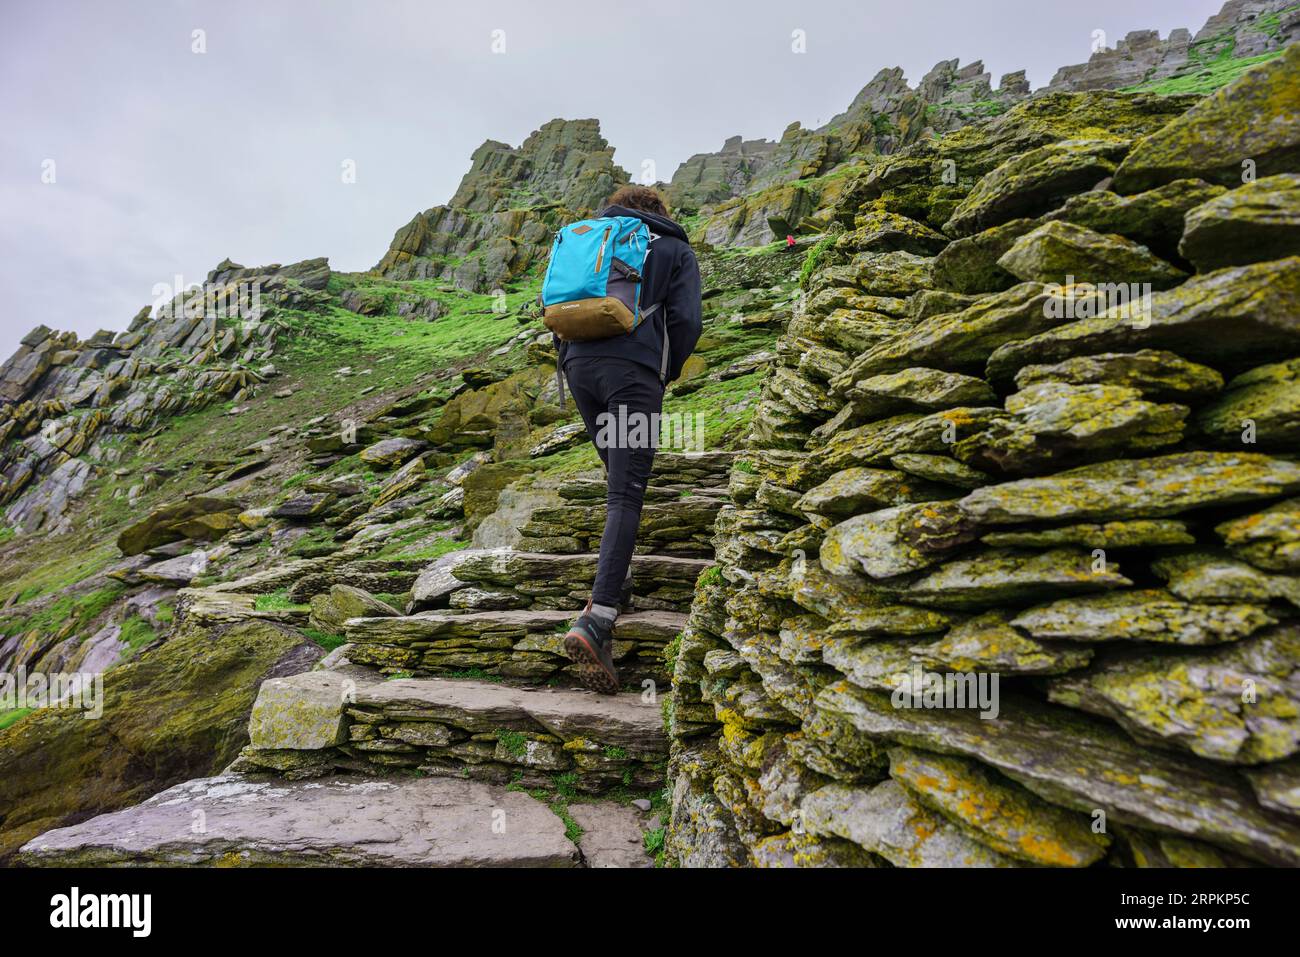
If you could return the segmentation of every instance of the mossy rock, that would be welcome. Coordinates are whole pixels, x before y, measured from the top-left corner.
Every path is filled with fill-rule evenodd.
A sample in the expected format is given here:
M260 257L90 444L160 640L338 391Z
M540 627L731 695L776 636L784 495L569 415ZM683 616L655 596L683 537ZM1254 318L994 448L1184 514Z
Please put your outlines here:
M1132 353L1104 353L1073 358L1051 365L1032 365L1021 368L1015 376L1015 385L1022 390L1041 382L1059 382L1073 385L1102 384L1135 389L1147 398L1157 401L1193 401L1211 397L1223 387L1223 377L1215 370L1207 366L1191 362L1171 352L1159 350L1140 350Z
M909 790L915 798L961 828L965 833L996 851L1038 866L1086 867L1105 856L1111 840L1106 834L1093 833L1089 816L1056 807L976 761L905 748L894 748L889 751L891 777Z
M1187 274L1152 254L1146 247L1117 235L1106 235L1066 221L1050 221L1019 237L997 261L998 266L1022 281L1064 284L1079 283L1147 284L1156 289L1165 289L1182 281Z
M985 230L953 241L937 255L934 267L934 279L939 288L965 294L995 292L1010 288L1018 282L1017 278L997 263L1017 240L1036 226L1036 220L1028 218L1016 218Z
M162 545L186 539L207 540L219 538L231 529L240 525L239 518L244 509L237 500L204 496L193 496L182 501L163 506L121 532L117 539L117 545L124 555L136 555Z
M1114 139L1074 139L1048 144L1007 161L984 177L958 206L944 227L944 231L954 237L968 236L1017 218L1036 216L1048 212L1070 195L1086 190L1114 172L1118 162L1128 150L1127 142Z
M1179 248L1180 254L1203 272L1227 266L1284 258L1300 254L1300 174L1288 173L1260 179L1218 196L1190 210L1186 216L1186 226Z
M1058 324L1047 331L1005 342L989 358L985 372L994 383L1010 380L1024 365L1053 363L1084 355L1152 349L1172 351L1189 360L1209 364L1222 371L1235 371L1300 350L1300 255L1286 259L1227 268L1196 276L1176 288L1151 295L1149 303L1138 300L1120 304L1092 317Z
M257 687L273 674L292 674L310 667L322 650L295 631L264 621L245 621L214 628L190 627L103 676L103 715L88 721L83 711L70 708L43 708L0 733L0 813L5 817L0 839L0 857L6 856L27 840L44 831L100 813L138 803L159 790L188 779L217 773L233 760L247 741L247 725Z
M1228 646L1174 658L1164 655L1128 656L1101 661L1087 673L1055 679L1049 684L1049 699L1117 720L1137 738L1179 748L1206 759L1233 764L1256 764L1284 759L1300 751L1300 692L1295 679L1296 662L1300 659L1300 629L1292 626L1275 629Z
M1108 190L1092 190L1069 197L1063 205L1044 216L1043 220L1062 220L1105 234L1118 234L1148 247L1157 255L1173 262L1179 255L1178 247L1184 231L1184 220L1188 211L1224 193L1224 187L1210 184L1198 179L1182 179L1127 197Z
M1238 446L1247 441L1269 450L1300 450L1300 357L1259 367L1234 378L1216 400L1196 414L1195 424L1200 433L1217 445Z
M1208 96L1181 117L1136 143L1115 174L1115 189L1125 193L1138 192L1176 179L1195 178L1230 186L1241 184L1246 161L1252 164L1258 177L1293 171L1300 166L1300 46L1291 45L1277 59L1250 70L1228 86Z

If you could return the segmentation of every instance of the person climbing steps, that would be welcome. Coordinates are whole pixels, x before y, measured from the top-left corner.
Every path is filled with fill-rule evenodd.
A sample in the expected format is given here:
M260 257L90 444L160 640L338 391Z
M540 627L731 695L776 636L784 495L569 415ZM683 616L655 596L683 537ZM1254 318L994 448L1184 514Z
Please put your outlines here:
M565 652L576 664L582 685L609 695L619 691L619 677L613 661L613 633L620 608L631 603L630 564L634 553L644 498L658 442L657 426L667 385L679 377L702 332L701 281L697 262L684 229L670 218L662 197L652 188L628 185L616 190L597 218L561 231L553 250L543 294L548 326L554 334L564 379L605 468L607 484L606 517L591 600L564 637ZM592 261L609 273L604 297L590 297L590 263L582 272L582 296L565 296L567 259L578 259L583 237L600 242ZM596 318L584 328L580 316L586 309Z

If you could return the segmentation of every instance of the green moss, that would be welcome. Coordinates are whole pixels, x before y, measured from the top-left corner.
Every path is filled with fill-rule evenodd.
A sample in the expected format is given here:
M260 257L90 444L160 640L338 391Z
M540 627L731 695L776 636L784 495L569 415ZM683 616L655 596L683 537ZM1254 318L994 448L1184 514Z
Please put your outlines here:
M0 731L10 727L35 710L32 708L11 708L9 709L0 710Z
M671 674L674 672L677 659L680 653L683 635L679 632L665 647L663 655L667 672Z
M809 249L801 268L799 276L799 286L806 289L812 276L817 269L820 259L826 248L830 246L836 237L827 234Z
M605 757L611 760L623 760L627 758L627 752L624 748L615 746L606 746L603 751Z
M27 536L14 542L12 547L20 551L11 557L12 565L5 570L14 572L0 598L0 605L13 601L26 602L50 593L64 590L106 568L121 556L114 544L92 530L73 536Z
M282 489L289 489L296 488L303 485L318 474L310 470L305 470L297 473L285 481L282 485Z
M1204 65L1201 69L1178 76L1125 88L1125 92L1149 92L1162 95L1193 94L1207 95L1232 82L1254 66L1271 61L1281 55L1281 50L1243 58L1222 57Z
M156 640L157 636L155 631L149 621L138 615L133 615L122 623L119 638L128 646L121 652L121 660L127 660L133 657Z
M526 755L527 739L525 735L519 732L501 729L497 731L497 739L505 748L508 753L517 758L522 758Z
M386 546L378 553L376 557L396 557L432 560L445 554L470 547L470 541L448 538L439 538L424 546L412 548ZM423 535L427 535L427 528L420 530Z
M766 370L761 370L719 382L711 382L697 390L682 396L669 393L663 407L665 414L700 415L704 430L704 449L711 450L728 448L741 437L752 418L763 379Z
M317 629L311 628L304 628L300 630L304 635L323 648L328 651L332 651L346 643L346 638L342 636L327 633Z

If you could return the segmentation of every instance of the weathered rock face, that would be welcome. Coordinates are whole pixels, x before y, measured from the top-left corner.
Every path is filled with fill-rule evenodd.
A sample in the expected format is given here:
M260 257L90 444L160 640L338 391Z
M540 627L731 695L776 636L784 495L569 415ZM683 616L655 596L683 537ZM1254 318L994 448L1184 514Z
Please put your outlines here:
M124 555L134 555L159 546L186 539L207 540L219 538L238 525L238 515L243 509L238 501L207 497L194 497L158 510L123 531L118 537L117 546Z
M695 235L713 245L759 245L790 234L818 233L833 221L844 191L853 187L844 173L862 165L870 169L878 159L1005 113L1032 96L1024 71L1006 74L995 84L980 60L964 65L954 59L940 61L912 87L898 68L883 69L861 90L846 110L815 130L791 123L778 141L729 138L718 152L697 154L680 165L664 188L674 207L702 219ZM1300 33L1300 22L1289 0L1231 0L1193 36L1190 29L1176 29L1164 40L1153 30L1134 31L1111 46L1097 50L1086 63L1062 67L1038 96L1068 92L1171 88L1192 83L1227 56L1236 57L1242 69L1257 61L1279 55ZM909 175L906 164L897 164L887 176L897 183ZM1044 145L1042 140L1025 145L1025 150ZM1076 170L1082 178L1092 174L1080 166ZM1069 221L1098 228L1080 218ZM951 258L964 257L959 247ZM976 284L977 292L993 288ZM1090 136L1100 125L1088 127Z
M1154 83L1176 77L1191 77L1225 52L1237 57L1248 58L1284 49L1300 32L1300 22L1294 15L1294 4L1288 0L1228 0L1219 12L1210 18L1194 36L1186 29L1175 29L1164 40L1153 30L1133 31L1110 47L1099 48L1085 64L1061 67L1046 89L1068 91L1095 89L1115 89Z
M99 332L85 341L39 326L25 337L16 353L0 367L0 501L7 526L23 532L67 532L72 526L70 508L92 480L105 472L114 459L109 439L117 433L140 433L176 415L200 409L222 399L239 400L253 395L276 371L267 363L284 328L274 310L304 307L329 298L323 290L331 273L326 259L314 259L286 266L244 267L227 260L217 266L200 287L178 292L172 300L143 308L123 333Z
M396 233L388 251L374 269L392 279L445 279L471 291L488 291L499 287L545 256L555 229L595 211L615 188L629 180L626 172L613 163L613 150L600 134L598 120L553 120L545 124L516 148L488 140L473 153L471 168L448 204L418 214Z
M42 832L93 814L125 807L177 782L218 772L233 760L247 739L247 724L258 684L265 678L302 672L320 656L320 649L297 633L266 621L244 621L225 626L189 628L133 661L103 676L102 716L88 720L85 711L68 707L42 708L0 733L0 813L6 826L0 834L0 856L8 856L24 842Z
M1200 102L1181 119L1135 144L1114 177L1118 192L1134 192L1189 176L1228 186L1241 185L1244 173L1261 176L1293 172L1300 153L1300 98L1295 80L1300 69L1300 48L1292 45L1276 60L1246 73L1239 81Z
M1295 671L1300 433L1296 432L1297 268L1291 234L1297 161L1284 146L1270 149L1271 177L1246 184L1228 177L1215 149L1233 103L1253 118L1224 136L1289 136L1295 48L1183 115L1166 115L1140 98L1087 95L1049 94L1011 110L1020 123L1017 150L1001 118L901 152L839 198L834 218L863 227L806 275L807 300L793 311L753 429L717 521L717 567L701 578L675 663L671 713L673 802L668 848L684 866L762 865L795 841L810 862L855 850L898 866L1163 866L1300 863L1294 763L1300 744L1300 694ZM1132 36L1116 56L1099 56L1077 81L1121 86L1174 69L1168 43ZM943 249L862 250L897 215L954 237ZM934 187L931 162L956 146L977 180ZM1157 156L1157 148L1185 130L1207 146ZM1114 300L1106 286L1153 288L1146 305Z

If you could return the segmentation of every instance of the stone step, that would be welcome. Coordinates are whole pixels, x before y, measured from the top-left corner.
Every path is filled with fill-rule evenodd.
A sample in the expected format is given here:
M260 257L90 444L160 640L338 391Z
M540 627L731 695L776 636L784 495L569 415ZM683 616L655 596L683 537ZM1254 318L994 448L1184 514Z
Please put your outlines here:
M479 782L441 777L406 777L384 780L355 776L334 776L308 782L275 780L230 773L175 785L139 805L44 833L24 845L18 859L27 866L75 866L149 864L177 866L216 866L569 867L581 863L579 850L566 836L564 822L543 803L527 794ZM593 849L607 855L612 836L592 835Z
M688 494L671 502L646 504L642 511L637 548L640 553L694 557L711 557L713 526L718 513L728 500L722 495ZM517 546L522 550L561 553L580 553L598 549L606 515L605 503L586 504L571 503L537 508L520 528L521 537Z
M598 564L597 553L562 554L498 549L455 552L442 557L423 570L412 588L412 610L439 607L479 608L483 609L524 608L575 611L588 600ZM703 558L639 555L633 557L632 570L637 608L687 612L693 597L695 581L710 562Z
M408 616L352 618L343 624L344 635L351 646L346 653L351 662L391 672L400 671L426 675L473 672L530 682L541 682L557 678L576 684L576 670L563 649L563 637L575 616L575 611L516 610L468 612L432 610ZM669 678L663 650L685 627L687 616L677 612L651 611L621 615L615 624L613 656L624 685L640 686L647 680L667 690Z
M437 678L384 680L371 669L349 666L335 670L320 670L263 682L250 719L250 742L232 767L243 772L270 771L293 778L325 775L341 770L376 774L401 768L499 783L517 782L527 786L548 786L562 773L577 791L594 794L614 788L654 789L662 786L667 750L660 700L655 693L604 696L578 689L524 688L484 681Z

